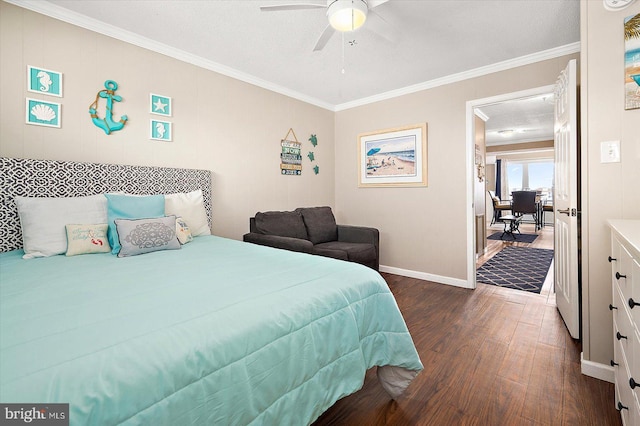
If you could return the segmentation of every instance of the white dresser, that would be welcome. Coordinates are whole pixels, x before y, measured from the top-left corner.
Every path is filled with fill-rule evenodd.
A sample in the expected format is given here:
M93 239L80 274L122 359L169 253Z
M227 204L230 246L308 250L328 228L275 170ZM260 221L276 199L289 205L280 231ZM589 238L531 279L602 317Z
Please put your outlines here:
M610 220L609 224L611 228L611 253L608 260L611 264L612 294L612 302L609 308L613 314L613 327L614 359L610 362L615 371L615 383L616 407L621 413L623 424L627 426L634 425L640 426L640 220Z

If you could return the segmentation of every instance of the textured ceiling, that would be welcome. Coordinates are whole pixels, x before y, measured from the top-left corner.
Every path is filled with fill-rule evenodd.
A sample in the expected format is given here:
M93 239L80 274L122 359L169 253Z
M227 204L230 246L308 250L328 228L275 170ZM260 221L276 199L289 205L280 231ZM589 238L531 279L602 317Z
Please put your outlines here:
M554 140L554 101L553 92L549 94L502 102L498 104L489 105L478 108L488 119L485 126L486 145L496 145L535 141Z
M579 0L390 0L374 9L397 34L393 42L370 30L375 21L355 32L345 33L336 33L322 51L314 52L313 47L327 24L325 9L314 9L272 12L262 12L259 6L277 4L296 3L296 0L223 1L155 0L114 0L110 1L48 0L53 4L255 77L333 106L339 105L515 58L579 42ZM326 3L321 1L306 0L301 3Z
M361 30L350 33L335 33L322 51L313 51L316 41L327 25L325 9L315 9L263 12L259 6L279 4L304 3L326 4L325 0L84 0L5 0L13 3L130 42L181 58L186 57L212 69L332 110L339 110L382 97L452 78L495 70L496 64L513 62L524 57L535 57L549 51L573 53L579 40L579 0L389 0L373 9L386 23L370 19ZM516 116L495 111L493 122L486 123L491 129L499 116ZM517 124L523 127L533 128L533 124ZM520 109L520 117L526 116L527 112Z

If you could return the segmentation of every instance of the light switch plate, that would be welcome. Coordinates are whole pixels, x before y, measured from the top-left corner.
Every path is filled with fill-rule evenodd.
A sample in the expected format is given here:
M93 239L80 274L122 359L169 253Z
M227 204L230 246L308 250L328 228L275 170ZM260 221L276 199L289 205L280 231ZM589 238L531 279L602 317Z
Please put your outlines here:
M611 163L620 162L620 141L605 141L601 143L601 163Z

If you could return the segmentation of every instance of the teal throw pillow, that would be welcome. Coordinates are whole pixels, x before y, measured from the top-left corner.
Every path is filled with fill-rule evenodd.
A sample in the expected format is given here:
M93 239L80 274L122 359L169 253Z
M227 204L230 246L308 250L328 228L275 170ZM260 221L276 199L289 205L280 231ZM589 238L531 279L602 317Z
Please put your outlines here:
M165 213L165 202L164 195L138 196L111 194L105 194L107 201L107 216L109 228L108 231L108 239L112 249L112 254L118 254L121 248L115 223L115 219L130 219L153 218L163 217Z

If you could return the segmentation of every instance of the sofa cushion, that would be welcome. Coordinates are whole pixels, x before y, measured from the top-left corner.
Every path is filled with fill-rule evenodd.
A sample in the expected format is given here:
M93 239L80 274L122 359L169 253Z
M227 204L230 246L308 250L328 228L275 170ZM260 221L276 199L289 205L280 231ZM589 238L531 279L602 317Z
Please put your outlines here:
M315 255L333 258L345 261L349 261L348 254L343 250L339 249L325 248L321 246L324 244L331 244L329 243L323 243L318 245L313 245L310 253Z
M344 251L347 255L347 260L365 265L369 265L376 262L376 252L374 244L362 243L353 243L334 241L315 245L313 250L339 250Z
M324 242L336 241L338 238L338 234L336 221L330 207L315 207L311 208L300 208L296 209L296 212L301 212L309 239L313 244L326 243Z
M296 211L291 212L285 211L271 211L269 212L258 212L255 216L255 222L258 232L268 235L274 235L308 240L307 231L300 212Z

